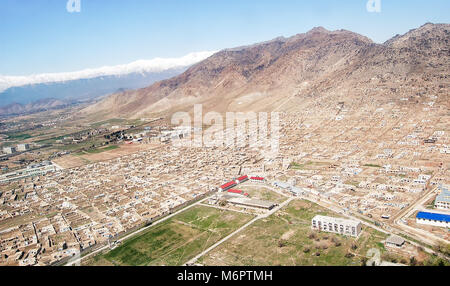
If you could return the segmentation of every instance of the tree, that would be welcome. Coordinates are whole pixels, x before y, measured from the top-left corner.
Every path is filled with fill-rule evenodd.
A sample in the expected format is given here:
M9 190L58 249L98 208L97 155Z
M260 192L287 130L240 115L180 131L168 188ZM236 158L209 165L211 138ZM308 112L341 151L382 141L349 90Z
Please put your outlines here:
M434 249L437 253L438 252L442 253L446 255L450 255L450 244L445 243L441 242L439 242L439 244L434 247Z
M409 262L410 266L416 266L417 265L417 261L415 257L414 256L410 258L410 264Z
M335 237L333 236L331 239L331 243L332 241L335 245L337 247L341 246L341 242Z
M281 248L285 247L287 243L286 242L285 240L281 239L278 241L278 247Z
M361 259L361 266L367 266L368 258L364 257L362 258Z

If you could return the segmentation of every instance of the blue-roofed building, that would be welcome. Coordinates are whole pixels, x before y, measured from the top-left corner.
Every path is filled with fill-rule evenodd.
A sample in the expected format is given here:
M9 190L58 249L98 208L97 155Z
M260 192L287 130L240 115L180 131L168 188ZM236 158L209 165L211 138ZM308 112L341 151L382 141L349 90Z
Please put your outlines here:
M435 203L435 207L439 209L443 209L448 210L450 209L450 191L447 189L443 188L441 192L436 198Z
M438 213L424 212L419 212L416 217L416 221L418 224L422 224L435 226L444 227L450 228L450 215Z

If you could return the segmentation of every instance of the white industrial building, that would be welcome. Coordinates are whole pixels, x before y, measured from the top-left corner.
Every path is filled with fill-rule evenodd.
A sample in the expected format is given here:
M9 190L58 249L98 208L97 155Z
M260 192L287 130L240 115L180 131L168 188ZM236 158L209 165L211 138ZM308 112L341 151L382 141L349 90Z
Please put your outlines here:
M0 175L0 183L3 183L15 181L31 177L39 176L47 174L49 172L53 172L58 170L59 168L52 163L48 161L44 161L44 162L37 164L28 166L27 168L19 170L17 170L13 172Z
M343 219L318 215L312 219L312 229L315 230L335 233L352 236L354 237L358 237L362 230L362 225L359 221Z
M434 226L450 228L450 215L438 213L424 212L419 212L416 217L416 223L421 224Z
M21 144L17 145L17 150L23 152L21 151L26 151L30 149L29 144Z
M435 207L439 209L443 209L448 210L450 209L450 191L449 191L446 189L442 189L442 191L436 198L435 203Z
M12 147L4 147L3 150L4 153L7 154L12 154L16 152L16 148Z

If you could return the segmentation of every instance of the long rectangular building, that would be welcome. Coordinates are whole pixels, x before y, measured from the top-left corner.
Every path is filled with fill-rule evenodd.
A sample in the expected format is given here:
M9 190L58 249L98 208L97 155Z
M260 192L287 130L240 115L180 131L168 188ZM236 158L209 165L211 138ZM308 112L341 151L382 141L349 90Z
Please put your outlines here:
M221 186L220 185L220 189L223 191L226 191L236 186L237 185L235 181L231 181Z
M348 235L354 237L358 237L362 230L362 226L361 222L357 221L338 218L316 215L312 220L312 229L315 230L328 232L337 233L343 235Z
M249 180L249 177L246 175L239 177L236 182L240 184L241 183L245 182Z
M443 189L441 193L436 197L435 203L435 207L439 209L443 209L448 210L450 209L450 191L446 190L448 189Z
M266 180L262 177L252 176L254 177L250 177L250 180L253 182L257 182L261 183L265 181Z
M442 214L438 213L424 212L419 212L416 217L416 223L421 224L436 226L441 227L445 227L450 228L450 215Z
M25 169L18 170L13 172L1 175L0 176L0 183L3 183L15 181L23 179L30 177L41 176L46 174L49 172L53 172L58 170L58 168L54 165L51 163L47 163L49 164L38 164L31 166L30 166Z

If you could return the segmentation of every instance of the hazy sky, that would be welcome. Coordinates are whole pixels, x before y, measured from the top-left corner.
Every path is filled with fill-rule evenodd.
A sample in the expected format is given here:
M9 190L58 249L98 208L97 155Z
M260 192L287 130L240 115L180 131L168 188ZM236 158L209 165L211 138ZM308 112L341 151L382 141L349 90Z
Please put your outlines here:
M381 0L381 12L368 12L366 8L367 0L178 0L81 0L81 13L69 13L66 9L67 0L0 0L0 75L26 75L34 73L72 71L109 65L125 64L140 59L151 59L157 57L179 57L192 52L217 50L264 41L280 36L290 36L307 31L316 26L322 26L330 30L345 29L360 33L377 42L382 42L397 34L402 34L427 22L442 23L450 23L450 0Z

